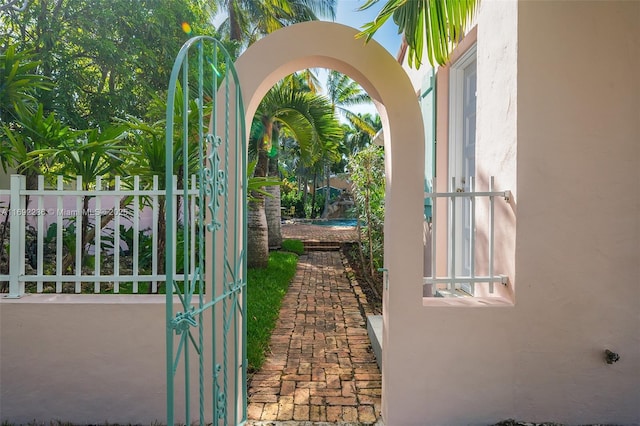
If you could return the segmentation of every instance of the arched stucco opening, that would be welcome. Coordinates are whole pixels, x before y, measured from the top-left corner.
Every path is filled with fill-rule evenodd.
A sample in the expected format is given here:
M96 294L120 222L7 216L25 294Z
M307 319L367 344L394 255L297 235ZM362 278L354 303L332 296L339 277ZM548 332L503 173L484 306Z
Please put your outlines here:
M381 46L373 41L365 45L363 41L354 37L358 31L343 25L327 22L307 22L282 29L258 41L243 53L235 64L239 79L245 108L245 120L248 128L262 98L277 81L294 72L307 68L320 67L334 69L347 75L359 83L371 96L381 117L385 138L386 197L385 222L385 266L388 270L383 298L384 325L383 338L383 415L388 422L402 405L402 383L393 377L395 369L419 368L420 363L413 363L409 354L412 337L412 312L421 307L422 293L423 242L422 237L424 132L418 102L408 76L394 58ZM394 374L399 379L403 374Z

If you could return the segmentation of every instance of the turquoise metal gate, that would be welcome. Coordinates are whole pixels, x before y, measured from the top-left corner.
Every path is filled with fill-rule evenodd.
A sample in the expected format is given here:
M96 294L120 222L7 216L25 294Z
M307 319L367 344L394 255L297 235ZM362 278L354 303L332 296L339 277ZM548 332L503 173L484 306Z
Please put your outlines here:
M167 101L166 130L166 315L167 423L237 425L246 422L246 290L246 166L246 144L243 106L237 75L229 54L218 41L210 37L199 36L186 41L176 58L171 76ZM197 174L197 197L188 197L190 174Z

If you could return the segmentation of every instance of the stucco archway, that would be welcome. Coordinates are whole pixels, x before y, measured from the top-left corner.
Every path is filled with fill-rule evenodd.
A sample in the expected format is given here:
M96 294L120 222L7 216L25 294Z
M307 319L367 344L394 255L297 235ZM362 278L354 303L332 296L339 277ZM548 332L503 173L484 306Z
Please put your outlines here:
M348 75L362 86L373 99L381 116L385 138L386 194L385 231L385 267L389 270L383 298L384 321L383 344L383 416L388 420L391 413L401 406L402 393L399 378L403 375L394 375L395 368L408 368L406 360L407 343L411 341L411 317L405 312L414 310L422 301L422 270L423 246L422 239L424 140L422 120L416 95L407 75L395 59L381 46L373 41L365 45L362 40L354 38L357 30L340 24L316 21L299 24L282 29L258 41L243 53L235 63L241 87L248 128L261 99L275 83L289 74L306 68L321 67L334 69Z

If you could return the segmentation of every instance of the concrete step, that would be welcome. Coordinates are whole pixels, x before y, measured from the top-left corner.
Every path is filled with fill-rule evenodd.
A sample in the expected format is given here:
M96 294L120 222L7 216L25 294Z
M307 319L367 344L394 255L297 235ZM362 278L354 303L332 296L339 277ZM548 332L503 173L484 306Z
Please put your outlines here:
M377 364L381 370L382 354L382 339L383 319L382 315L367 315L367 329L369 337L371 342L372 348L376 358Z
M305 251L337 251L341 249L341 245L339 242L317 241L303 241Z
M305 244L305 251L339 251L341 247L339 246L328 246L330 245L324 246L306 246Z

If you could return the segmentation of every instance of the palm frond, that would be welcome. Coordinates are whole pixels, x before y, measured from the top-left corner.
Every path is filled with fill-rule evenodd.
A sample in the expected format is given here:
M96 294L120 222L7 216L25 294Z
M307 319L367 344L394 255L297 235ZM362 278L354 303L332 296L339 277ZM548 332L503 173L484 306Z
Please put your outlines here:
M423 61L425 45L428 60L432 65L437 64L444 65L448 60L452 50L462 37L477 8L479 0L388 0L373 21L364 25L357 37L364 38L368 42L385 22L391 17L397 26L399 33L403 33L408 46L408 62L410 66L420 67ZM381 0L369 0L359 10L363 10L369 8Z

